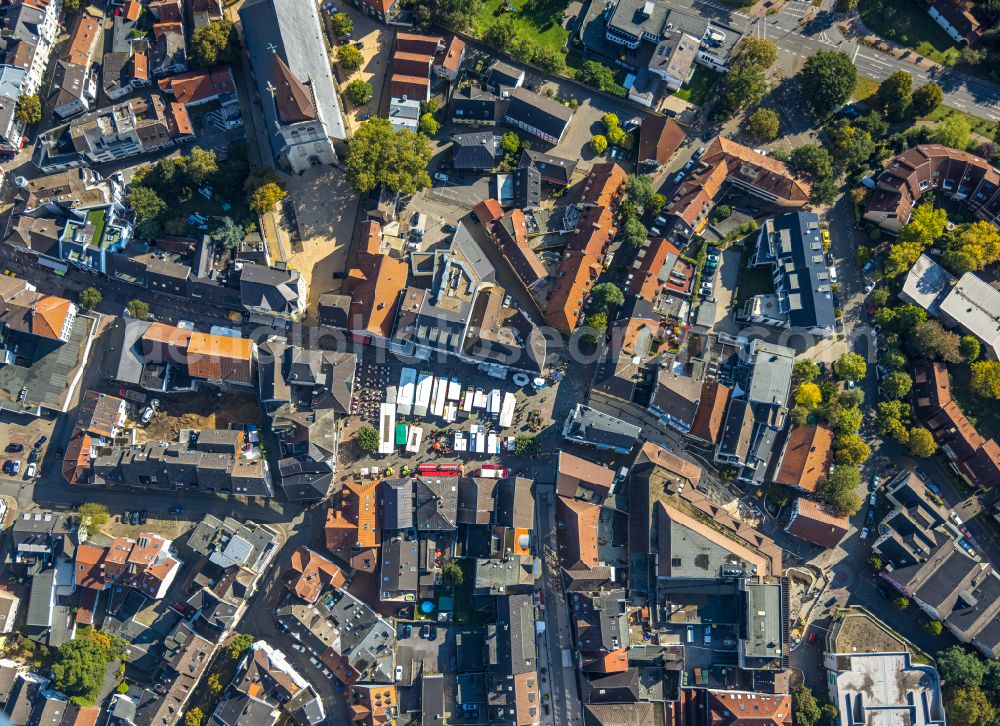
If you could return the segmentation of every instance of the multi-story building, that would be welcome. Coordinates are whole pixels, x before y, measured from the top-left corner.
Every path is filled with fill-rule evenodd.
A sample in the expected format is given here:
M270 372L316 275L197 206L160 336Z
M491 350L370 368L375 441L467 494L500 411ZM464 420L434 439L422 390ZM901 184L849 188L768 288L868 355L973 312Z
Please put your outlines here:
M145 154L179 144L194 137L190 119L184 106L178 103L167 104L156 94L112 106L75 119L66 126L56 128L39 136L32 159L37 167L48 174L88 164L107 163Z

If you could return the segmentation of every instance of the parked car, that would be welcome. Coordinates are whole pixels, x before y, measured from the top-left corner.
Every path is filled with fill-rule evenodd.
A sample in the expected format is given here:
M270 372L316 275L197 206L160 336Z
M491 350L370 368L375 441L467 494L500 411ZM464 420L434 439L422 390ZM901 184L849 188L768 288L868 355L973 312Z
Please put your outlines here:
M6 447L5 451L8 453L15 453L23 451L24 445L20 443L9 443Z
M871 293L874 289L876 287L876 283L873 281L869 281L865 286L864 290L866 294Z
M151 420L153 416L154 412L151 407L146 407L141 414L140 420L143 425L147 425Z
M47 435L43 435L34 443L34 448L40 448L48 439Z
M680 184L683 180L685 175L683 171L681 171L674 177L673 182L675 184Z
M132 526L139 524L139 512L134 510L131 514L129 522Z
M868 527L864 527L861 531L860 536L860 540L864 541L868 539L869 533L869 529Z
M693 153L693 158L697 159L701 157L705 152L706 151L706 147L702 146L704 147L700 147Z
M879 475L875 474L874 473L869 484L869 491L873 492L877 490L880 483Z
M300 652L304 652L305 648L301 643L295 642L296 643L292 643L292 647L295 651Z
M31 478L35 476L36 472L36 464L33 462L29 464L27 468L26 473L27 478Z
M421 628L420 633L420 637L424 639L430 639L430 624L424 624Z
M143 509L139 511L138 520L139 524L145 524L148 518L148 514L147 510Z
M402 665L397 665L395 668L395 681L400 682L403 678L403 669Z
M168 512L173 515L183 515L184 511L184 508L179 506L169 508Z
M434 179L439 182L444 183L448 183L449 179L448 175L437 171L434 175Z
M458 232L457 231L457 226L452 224L447 224L443 226L443 231L450 233Z

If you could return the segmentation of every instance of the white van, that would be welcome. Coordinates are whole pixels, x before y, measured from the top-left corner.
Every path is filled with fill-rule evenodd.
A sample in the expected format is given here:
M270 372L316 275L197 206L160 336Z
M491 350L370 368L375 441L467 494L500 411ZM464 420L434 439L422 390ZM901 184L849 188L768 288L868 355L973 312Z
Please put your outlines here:
M687 625L687 643L694 643L695 634L694 625Z

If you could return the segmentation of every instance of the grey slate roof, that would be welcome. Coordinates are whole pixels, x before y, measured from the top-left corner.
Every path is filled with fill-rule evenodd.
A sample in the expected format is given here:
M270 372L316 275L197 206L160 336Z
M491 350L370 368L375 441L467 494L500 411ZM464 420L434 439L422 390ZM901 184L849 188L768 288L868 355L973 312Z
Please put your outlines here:
M251 0L242 6L239 12L246 43L246 51L250 58L265 117L265 126L270 129L279 123L276 106L268 101L270 97L269 85L277 87L272 54L277 53L296 78L303 82L308 79L314 97L330 136L336 139L346 139L346 134L321 28L316 4L297 0ZM281 144L272 133L272 145L276 150Z
M240 291L241 301L244 306L267 309L277 313L288 314L296 310L300 292L299 288L301 276L297 270L277 270L261 265L244 263L240 276Z
M414 507L417 529L421 531L452 531L457 527L458 481L454 476L440 479L420 478L414 479Z
M573 110L558 102L530 91L522 87L513 91L511 95L504 113L504 120L508 123L512 121L523 123L533 128L538 129L555 138L561 138L573 115Z
M491 169L495 166L497 158L501 152L500 145L500 138L493 131L455 134L452 136L453 146L453 167L457 170L486 170Z
M395 530L408 529L414 526L413 509L414 505L413 484L410 478L384 479L379 488L381 500L379 511L381 529L386 530Z

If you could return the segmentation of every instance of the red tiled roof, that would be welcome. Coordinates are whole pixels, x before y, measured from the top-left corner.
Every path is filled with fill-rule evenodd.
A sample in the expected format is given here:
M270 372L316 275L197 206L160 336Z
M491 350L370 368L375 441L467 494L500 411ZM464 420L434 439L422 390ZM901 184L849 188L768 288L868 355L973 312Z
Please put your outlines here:
M316 602L323 590L329 586L341 587L347 582L344 573L334 563L306 547L300 545L292 554L290 565L284 576L284 580L287 587L303 600L310 603Z
M689 435L708 442L714 445L718 442L718 438L722 425L730 391L726 386L714 381L704 383L698 410L692 424Z
M211 100L220 95L235 93L235 85L230 66L217 66L212 68L192 71L168 77L160 80L159 85L161 91L172 94L180 104L195 104Z
M826 473L832 458L832 449L833 433L823 426L797 426L788 435L779 468L774 478L775 482L798 488L808 492L814 492L820 480Z
M786 528L787 532L803 539L827 548L834 548L847 533L850 527L850 521L845 517L839 517L833 514L826 508L810 500L798 497L794 506L792 518Z
M599 566L598 549L598 525L601 509L599 505L568 498L563 496L557 496L556 519L563 526L559 531L559 538L564 544L562 559L566 568L570 570L588 569Z

